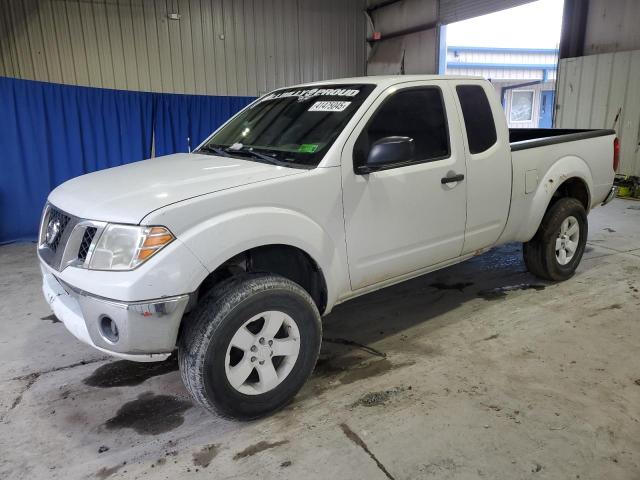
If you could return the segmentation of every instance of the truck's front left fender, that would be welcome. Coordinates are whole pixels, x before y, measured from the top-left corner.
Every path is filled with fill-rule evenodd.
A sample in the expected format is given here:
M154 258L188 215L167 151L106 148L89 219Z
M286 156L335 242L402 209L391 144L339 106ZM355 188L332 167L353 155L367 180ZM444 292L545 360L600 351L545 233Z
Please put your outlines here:
M322 271L327 288L327 310L334 304L339 292L348 287L348 276L345 254L337 245L344 245L344 240L334 238L316 222L302 213L288 209L276 207L250 207L224 213L213 217L182 233L178 238L200 259L207 271L212 272L229 259L252 248L269 245L285 245L295 247L307 253Z

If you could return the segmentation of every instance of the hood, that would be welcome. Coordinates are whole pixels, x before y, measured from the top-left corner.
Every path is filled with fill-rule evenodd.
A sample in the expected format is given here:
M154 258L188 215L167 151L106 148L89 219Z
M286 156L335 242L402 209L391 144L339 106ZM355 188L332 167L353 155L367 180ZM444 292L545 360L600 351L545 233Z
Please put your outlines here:
M137 224L150 212L164 206L198 196L253 183L301 173L305 170L277 166L240 159L198 154L188 154L180 153L138 162L87 174L68 181L53 190L49 196L49 201L58 208L80 218L103 221Z

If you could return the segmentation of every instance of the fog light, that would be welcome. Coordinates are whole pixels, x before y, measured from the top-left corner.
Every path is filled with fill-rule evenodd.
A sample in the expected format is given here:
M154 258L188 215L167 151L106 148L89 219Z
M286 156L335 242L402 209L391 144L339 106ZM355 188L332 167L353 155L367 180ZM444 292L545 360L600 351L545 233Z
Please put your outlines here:
M103 336L110 342L115 343L119 340L119 333L117 325L114 320L107 316L103 316L100 320L100 329Z

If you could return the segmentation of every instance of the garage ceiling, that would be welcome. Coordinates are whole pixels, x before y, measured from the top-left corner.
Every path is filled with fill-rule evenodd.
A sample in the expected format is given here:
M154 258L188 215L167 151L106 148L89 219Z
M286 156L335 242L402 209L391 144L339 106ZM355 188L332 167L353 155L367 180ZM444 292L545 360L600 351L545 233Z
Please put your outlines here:
M437 73L438 42L438 25L451 23L528 3L533 0L381 0L375 1L369 0L367 7L371 21L370 27L381 34L382 41L372 43L372 47L367 64L367 73L371 75L381 74L416 73Z
M439 21L444 24L447 24L479 16L525 4L533 0L440 0L439 15Z
M443 24L447 24L483 15L529 3L535 0L418 0L401 0L397 1L383 0L368 0L367 5L368 9L377 8L381 11L386 10L387 14L394 11L401 12L413 11L413 20L419 20L436 6L439 14L434 12L439 22Z

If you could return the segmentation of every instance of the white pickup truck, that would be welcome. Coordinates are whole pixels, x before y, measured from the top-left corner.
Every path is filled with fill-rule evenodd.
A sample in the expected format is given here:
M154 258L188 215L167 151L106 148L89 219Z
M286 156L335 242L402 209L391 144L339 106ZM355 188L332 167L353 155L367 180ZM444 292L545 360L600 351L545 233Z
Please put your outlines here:
M280 408L293 398L313 371L321 343L321 316L343 301L468 259L505 242L523 242L525 263L532 274L554 282L570 278L584 253L589 210L614 198L613 181L617 160L617 141L613 130L563 130L509 129L491 83L479 78L424 76L365 77L327 81L278 90L257 99L207 138L193 153L171 155L96 172L70 180L51 192L43 214L38 245L44 293L55 314L77 338L100 350L133 361L163 361L177 348L182 378L193 399L208 409L237 418L255 418Z

